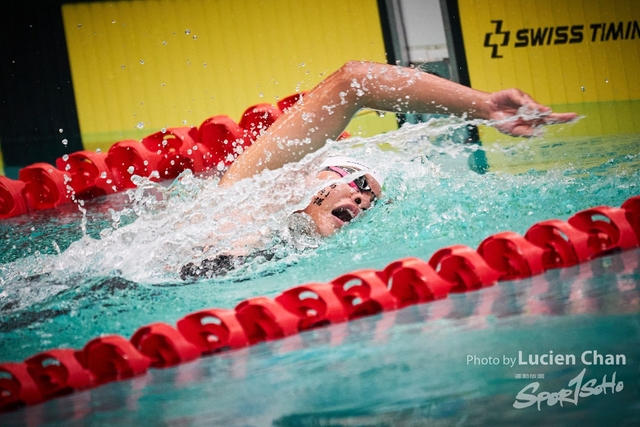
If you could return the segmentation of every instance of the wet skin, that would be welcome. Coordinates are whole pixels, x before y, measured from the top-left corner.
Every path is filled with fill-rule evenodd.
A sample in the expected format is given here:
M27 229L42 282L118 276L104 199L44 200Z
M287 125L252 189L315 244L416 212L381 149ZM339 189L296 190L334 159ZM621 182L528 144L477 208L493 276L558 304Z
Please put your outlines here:
M303 211L310 216L316 225L317 231L323 236L329 236L359 215L363 211L369 209L373 204L374 199L380 195L381 187L377 181L367 174L365 176L372 190L363 192L351 186L347 183L334 183L318 192L311 202ZM317 177L321 180L334 180L339 179L342 177L336 172L326 170L319 173Z

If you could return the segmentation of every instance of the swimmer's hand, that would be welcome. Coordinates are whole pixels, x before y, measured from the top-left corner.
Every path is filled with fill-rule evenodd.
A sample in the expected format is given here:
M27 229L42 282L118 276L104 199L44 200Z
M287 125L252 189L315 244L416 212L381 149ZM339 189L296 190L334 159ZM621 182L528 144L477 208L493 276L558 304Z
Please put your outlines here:
M536 135L538 128L543 125L565 123L578 119L577 113L552 113L550 108L538 103L527 94L517 89L508 89L490 94L488 99L489 109L489 118L491 125L507 135L530 137Z

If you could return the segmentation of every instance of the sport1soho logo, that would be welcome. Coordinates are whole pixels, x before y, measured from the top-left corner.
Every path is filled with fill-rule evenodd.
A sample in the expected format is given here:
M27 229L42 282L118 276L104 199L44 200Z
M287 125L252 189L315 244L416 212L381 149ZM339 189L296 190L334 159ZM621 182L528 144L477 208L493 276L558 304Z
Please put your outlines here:
M591 42L604 42L611 41L640 39L640 27L637 20L627 22L593 23L588 26L582 24L576 25L551 27L523 28L516 31L513 46L517 48L532 46L557 45L583 43L586 35ZM511 37L511 31L503 29L503 20L491 20L495 31L485 34L484 47L491 49L491 58L502 58L498 48L510 45Z

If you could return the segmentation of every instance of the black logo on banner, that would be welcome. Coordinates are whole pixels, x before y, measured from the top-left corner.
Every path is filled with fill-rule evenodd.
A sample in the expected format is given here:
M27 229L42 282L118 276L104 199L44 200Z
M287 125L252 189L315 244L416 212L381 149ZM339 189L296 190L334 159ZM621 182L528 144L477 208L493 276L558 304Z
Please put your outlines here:
M629 40L640 40L640 24L636 21L583 24L567 26L528 28L522 28L515 31L515 41L512 46L516 48L583 43L587 41L594 42L603 42ZM491 48L491 58L502 58L498 48L510 45L511 37L511 31L503 29L503 20L491 20L495 31L485 34L484 47Z
M495 21L491 21L495 26L495 33L487 33L485 36L484 47L492 47L492 58L502 58L502 55L498 55L498 46L507 46L509 42L510 31L502 32L502 20ZM496 42L492 43L492 39L494 41L501 38L502 37L501 43L498 45Z

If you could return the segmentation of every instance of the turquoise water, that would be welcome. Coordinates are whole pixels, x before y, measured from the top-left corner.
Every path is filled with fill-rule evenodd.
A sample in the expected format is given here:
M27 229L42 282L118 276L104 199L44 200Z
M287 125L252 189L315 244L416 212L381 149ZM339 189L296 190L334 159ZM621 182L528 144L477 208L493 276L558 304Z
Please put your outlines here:
M329 239L293 233L289 213L301 208L322 183L305 180L327 151L283 171L267 173L231 191L216 188L216 178L197 179L187 174L168 188L141 181L139 191L86 202L83 213L75 205L3 221L0 225L0 361L17 361L48 348L65 347L80 348L91 338L110 332L130 337L139 326L158 321L171 323L196 310L214 307L231 308L248 297L274 295L301 283L327 281L352 270L383 267L393 260L414 255L427 260L437 249L457 243L476 246L492 233L508 230L523 233L536 222L552 218L565 219L580 210L599 205L619 206L626 199L640 193L640 144L638 135L561 141L551 133L515 144L462 146L437 135L460 124L443 120L404 128L391 134L329 146L327 150L369 159L386 177L385 195L376 207ZM30 417L41 417L52 425L131 424L150 419L157 425L407 425L442 424L483 425L507 418L521 425L544 424L573 425L587 415L605 426L605 416L619 417L610 425L636 425L640 417L638 343L640 339L639 254L638 250L529 280L500 284L494 288L325 329L145 375L137 379L101 387L1 417L18 425ZM628 362L625 366L587 368L586 379L616 373L626 384L620 394L586 397L578 406L515 410L512 399L528 382L513 376L529 372L495 367L471 367L464 364L467 354L487 356L523 353L578 353L594 348L601 353L625 353ZM275 261L250 263L225 277L186 282L179 278L179 266L236 248L231 242L257 235L247 246L266 247L277 254ZM535 370L547 390L559 390L581 371L581 364L572 367ZM474 173L468 165L482 165L485 157L490 165L486 173ZM249 224L238 221L246 213L253 219Z

